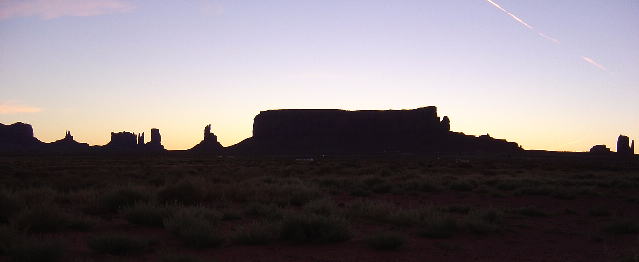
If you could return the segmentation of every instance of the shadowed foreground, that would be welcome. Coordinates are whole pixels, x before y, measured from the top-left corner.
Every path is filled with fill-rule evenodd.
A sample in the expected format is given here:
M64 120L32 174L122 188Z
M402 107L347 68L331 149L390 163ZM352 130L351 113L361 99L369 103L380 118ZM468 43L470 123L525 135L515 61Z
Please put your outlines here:
M152 157L0 157L0 260L29 261L382 261L629 261L639 255L639 166L636 159L593 158L576 156L547 158L522 156L509 158L467 157L376 159L372 158L304 159L230 158L210 158L172 154Z

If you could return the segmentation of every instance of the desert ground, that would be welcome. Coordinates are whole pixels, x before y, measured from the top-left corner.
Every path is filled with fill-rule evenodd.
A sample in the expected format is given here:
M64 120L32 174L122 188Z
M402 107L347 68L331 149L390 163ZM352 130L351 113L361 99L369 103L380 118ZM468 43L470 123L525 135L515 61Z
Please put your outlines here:
M278 158L201 156L170 153L156 156L117 156L103 155L81 156L0 156L0 261L350 261L639 261L639 160L588 156L433 156Z

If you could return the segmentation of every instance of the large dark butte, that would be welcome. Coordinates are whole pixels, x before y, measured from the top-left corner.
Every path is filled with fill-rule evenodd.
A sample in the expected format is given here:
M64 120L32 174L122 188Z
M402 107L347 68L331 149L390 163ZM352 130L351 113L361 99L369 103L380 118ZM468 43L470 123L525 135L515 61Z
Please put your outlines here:
M437 107L431 106L409 110L371 110L351 111L332 109L294 109L261 111L254 119L253 136L227 149L228 153L245 154L367 154L390 153L423 153L490 152L515 152L523 150L515 143L492 138L487 135L478 137L450 131L450 120L445 116L442 121L437 115Z

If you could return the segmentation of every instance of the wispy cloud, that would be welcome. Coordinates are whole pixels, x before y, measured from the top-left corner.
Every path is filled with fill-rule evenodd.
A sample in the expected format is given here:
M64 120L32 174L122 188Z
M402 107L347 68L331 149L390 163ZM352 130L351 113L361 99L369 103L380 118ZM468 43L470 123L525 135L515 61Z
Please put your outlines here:
M8 19L18 17L38 17L42 19L53 19L66 16L77 16L81 17L102 15L112 13L117 13L129 11L134 9L134 5L129 2L122 0L0 0L0 20Z
M0 114L6 114L27 113L34 113L42 111L40 108L26 105L19 104L14 102L0 102Z
M603 71L608 71L606 67L593 60L594 59L584 56L582 56L582 59L588 63L602 70Z

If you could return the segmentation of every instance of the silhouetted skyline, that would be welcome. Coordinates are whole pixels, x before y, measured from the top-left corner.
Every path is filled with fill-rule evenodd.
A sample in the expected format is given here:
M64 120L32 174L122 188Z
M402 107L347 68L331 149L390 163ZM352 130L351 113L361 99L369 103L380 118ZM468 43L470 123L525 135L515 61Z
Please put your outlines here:
M75 140L95 145L105 145L112 131L146 132L147 143L150 128L159 128L166 149L189 149L201 141L202 125L210 122L221 146L230 146L250 137L255 112L281 108L336 108L353 110L414 108L426 105L438 105L441 114L454 116L450 130L479 136L485 134L517 142L526 149L586 151L594 145L605 144L614 149L618 134L639 137L639 87L639 1L505 1L376 1L167 1L131 0L57 1L55 6L33 0L7 0L0 5L0 123L26 122L34 126L36 137L45 142L57 141L66 130L71 130Z

